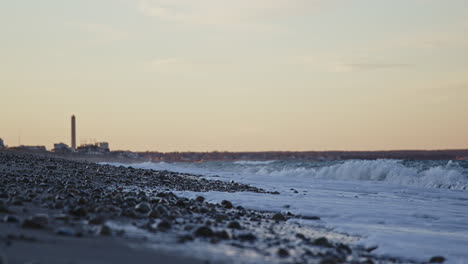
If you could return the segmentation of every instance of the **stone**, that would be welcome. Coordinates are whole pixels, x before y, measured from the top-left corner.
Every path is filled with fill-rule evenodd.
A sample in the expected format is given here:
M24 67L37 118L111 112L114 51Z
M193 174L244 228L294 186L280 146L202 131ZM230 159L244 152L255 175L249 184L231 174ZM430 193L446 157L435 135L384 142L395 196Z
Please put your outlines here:
M273 215L272 219L276 221L285 221L287 220L285 216L281 213L277 213Z
M158 225L158 229L162 231L166 231L170 229L172 225L171 224L170 222L166 220L162 220Z
M429 261L429 263L441 263L445 262L446 258L445 260L445 257L441 256L433 256Z
M17 217L12 215L6 215L3 219L4 222L9 223L19 223L20 221L21 220Z
M138 203L135 207L135 209L137 212L144 213L144 214L149 212L151 209L151 207L149 203L145 202L140 202L142 203Z
M318 246L325 247L333 247L333 245L329 242L327 238L323 237L322 237L315 239L313 242L313 244Z
M277 253L279 257L284 258L289 256L290 255L288 250L284 249L285 248L282 248L278 249Z
M229 240L230 238L230 236L228 232L224 230L216 232L215 231L215 236L220 239L225 240Z
M200 237L211 237L215 234L214 233L211 228L210 228L206 226L202 226L197 229L196 230L194 233L195 236Z
M240 223L236 221L233 221L229 223L227 227L233 229L241 229L241 227Z
M76 234L75 230L71 228L65 227L61 227L56 230L56 234L64 236L75 236Z
M105 219L107 218L101 215L96 215L98 216L95 216L89 219L88 223L91 225L101 225L105 223L107 219Z
M243 241L247 241L252 242L256 240L257 239L256 236L251 233L245 233L247 234L242 234L238 236L238 240L239 239Z
M224 208L228 209L232 209L233 207L232 203L230 201L224 200L220 203L222 204Z
M2 203L0 203L0 213L9 213L10 211L7 206L8 205L6 205Z
M104 224L101 228L100 233L101 235L106 236L110 236L112 234L112 230L109 226L105 225Z
M156 219L156 218L160 218L160 213L156 210L152 210L150 214L149 213L149 218Z
M48 224L49 223L49 219L48 215L44 214L37 214L24 220L21 227L26 228L41 229L45 228Z
M197 202L202 202L200 203L204 202L205 198L202 196L197 196L196 199Z
M77 207L76 207L71 210L70 211L71 214L75 216L82 217L83 217L87 216L88 212L84 207L79 206Z

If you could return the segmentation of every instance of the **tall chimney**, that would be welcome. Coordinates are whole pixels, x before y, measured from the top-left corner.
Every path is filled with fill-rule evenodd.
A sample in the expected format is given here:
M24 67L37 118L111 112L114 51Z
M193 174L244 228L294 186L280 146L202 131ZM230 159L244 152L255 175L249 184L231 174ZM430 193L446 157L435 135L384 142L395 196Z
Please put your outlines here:
M72 115L71 120L71 147L74 151L76 148L76 119L74 115Z

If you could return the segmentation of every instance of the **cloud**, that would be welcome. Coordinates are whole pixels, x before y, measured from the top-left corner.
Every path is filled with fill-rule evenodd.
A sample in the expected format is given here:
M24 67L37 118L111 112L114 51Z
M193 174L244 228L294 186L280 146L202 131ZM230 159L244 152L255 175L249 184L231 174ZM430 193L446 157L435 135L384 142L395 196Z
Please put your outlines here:
M145 15L157 18L162 20L183 23L207 25L228 25L241 24L285 18L298 15L306 15L316 11L325 0L196 0L139 0L138 5L139 10Z

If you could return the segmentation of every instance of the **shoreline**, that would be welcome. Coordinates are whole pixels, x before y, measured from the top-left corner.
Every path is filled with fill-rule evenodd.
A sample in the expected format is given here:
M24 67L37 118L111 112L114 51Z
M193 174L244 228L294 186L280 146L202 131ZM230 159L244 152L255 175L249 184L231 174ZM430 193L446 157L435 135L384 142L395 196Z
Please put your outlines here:
M127 263L131 260L140 263L152 262L159 258L168 263L202 263L206 261L213 263L253 262L286 263L418 263L413 261L371 255L373 248L354 247L352 242L359 238L302 224L293 220L302 218L296 215L257 211L243 208L228 201L215 204L205 202L203 196L204 191L237 192L256 192L274 195L266 190L238 183L207 180L195 175L120 167L63 159L23 154L0 152L0 217L4 220L0 224L0 239L5 245L0 252L9 263L22 263L29 261L60 263L67 261L74 263ZM178 197L171 191L193 191L201 194L194 199ZM306 221L320 221L319 216ZM132 230L137 230L139 235L134 234Z

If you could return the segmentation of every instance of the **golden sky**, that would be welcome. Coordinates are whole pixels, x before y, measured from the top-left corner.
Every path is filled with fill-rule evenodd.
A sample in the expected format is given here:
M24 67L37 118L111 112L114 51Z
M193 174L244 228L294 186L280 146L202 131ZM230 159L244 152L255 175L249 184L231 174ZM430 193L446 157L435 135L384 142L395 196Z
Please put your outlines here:
M23 0L0 2L0 136L7 145L45 145L50 149L53 143L62 142L70 144L70 115L77 115L77 142L108 141L112 149L179 151L341 150L420 149L468 148L468 3L464 0L118 0Z

